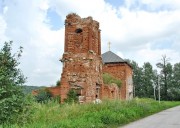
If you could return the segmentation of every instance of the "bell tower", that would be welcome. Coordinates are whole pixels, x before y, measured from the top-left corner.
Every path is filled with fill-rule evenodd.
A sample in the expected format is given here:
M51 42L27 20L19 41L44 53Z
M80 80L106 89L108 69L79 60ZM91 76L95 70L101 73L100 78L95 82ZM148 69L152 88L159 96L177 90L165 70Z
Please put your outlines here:
M64 53L62 58L61 61L63 64L63 70L61 76L61 102L63 102L67 97L67 93L68 93L70 89L74 89L82 100L84 102L89 102L93 100L98 96L100 99L101 95L101 85L103 84L102 77L102 67L101 48L99 22L95 21L92 17L82 18L76 14L74 13L73 13L66 16L65 25L65 40ZM98 86L98 90L97 92L97 88Z

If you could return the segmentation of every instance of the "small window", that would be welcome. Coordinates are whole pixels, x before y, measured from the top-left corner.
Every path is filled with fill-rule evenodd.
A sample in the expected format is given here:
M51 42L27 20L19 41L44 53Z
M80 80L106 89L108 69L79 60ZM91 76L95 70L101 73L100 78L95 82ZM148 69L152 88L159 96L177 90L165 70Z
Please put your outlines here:
M83 29L79 28L74 31L77 33L81 33L83 31L81 30Z

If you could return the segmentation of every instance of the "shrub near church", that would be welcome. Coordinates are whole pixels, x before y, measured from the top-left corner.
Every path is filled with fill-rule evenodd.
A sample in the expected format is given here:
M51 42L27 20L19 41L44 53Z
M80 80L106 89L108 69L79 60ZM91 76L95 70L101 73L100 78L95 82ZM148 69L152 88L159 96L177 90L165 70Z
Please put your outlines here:
M25 97L20 86L21 86L25 83L25 79L26 79L23 75L20 69L18 69L19 61L22 51L22 47L20 47L18 52L16 54L12 54L12 41L8 42L5 42L4 45L0 51L0 124L9 123L25 123L26 121L25 115L23 115L26 111L27 113L26 117L27 116L28 118L27 104L25 98Z

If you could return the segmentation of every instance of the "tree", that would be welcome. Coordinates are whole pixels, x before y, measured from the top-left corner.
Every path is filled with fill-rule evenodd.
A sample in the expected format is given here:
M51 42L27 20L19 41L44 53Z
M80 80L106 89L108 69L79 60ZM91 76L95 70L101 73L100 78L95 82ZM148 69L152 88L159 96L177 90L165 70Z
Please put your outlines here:
M142 79L143 83L144 95L143 97L153 98L153 82L154 74L152 66L149 62L145 62L147 63L144 63L143 68L143 74Z
M169 94L170 100L173 100L180 101L180 63L176 63L176 65L175 63L172 71L172 76L171 80L172 78L171 82L172 84L170 88L169 89Z
M153 70L153 74L154 74L154 76L152 81L153 83L152 83L153 84L153 88L154 88L154 98L155 100L158 99L159 100L159 95L157 96L157 94L159 94L159 90L158 89L159 89L159 75L158 75L158 71L157 70ZM158 98L157 98L158 97Z
M61 83L59 79L56 83L56 86L60 86Z
M137 97L135 96L139 97L143 97L144 96L143 83L142 77L143 73L142 71L143 69L142 68L138 66L138 63L134 61L126 60L131 65L133 69L133 82L134 92L133 90L134 94L134 97Z
M161 69L160 73L160 77L162 82L162 89L163 93L162 91L162 97L164 100L168 100L168 85L169 85L168 81L168 77L170 77L172 68L171 64L168 62L169 60L170 59L165 56L167 55L163 55L161 61L162 62L157 63L156 66Z
M161 62L160 62L156 64L159 69L160 67L160 73L157 72L157 70L153 70L152 65L148 62L144 63L143 67L139 67L137 63L135 61L125 60L129 63L130 63L133 68L133 76L134 94L134 98L135 96L140 97L146 97L153 98L157 99L158 93L158 87L160 87L161 95L161 99L164 100L180 100L180 63L176 63L173 67L169 61L169 60L165 55L163 56L162 57ZM154 91L153 89L154 86Z
M175 87L178 88L180 88L180 62L175 64L174 63L173 72L173 78L174 82L173 82Z
M4 45L0 51L0 124L7 123L5 122L12 123L16 122L20 117L20 115L24 110L24 106L26 105L26 101L24 99L24 95L20 86L24 84L26 79L19 68L18 67L19 63L20 64L19 60L21 56L22 52L22 47L20 47L18 52L14 54L11 53L12 49L12 41L8 42L5 42Z

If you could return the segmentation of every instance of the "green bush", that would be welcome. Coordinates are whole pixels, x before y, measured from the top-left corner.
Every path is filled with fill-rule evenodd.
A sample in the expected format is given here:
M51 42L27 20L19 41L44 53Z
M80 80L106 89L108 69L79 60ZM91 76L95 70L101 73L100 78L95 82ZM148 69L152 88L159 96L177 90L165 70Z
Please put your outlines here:
M61 83L59 79L56 83L56 86L60 86L61 84Z
M105 73L101 76L103 76L103 82L106 84L110 84L114 83L119 87L121 87L122 82L121 81L121 80L115 78L111 75L107 73Z
M5 42L4 45L0 51L0 124L11 123L23 123L22 120L25 121L27 116L23 115L26 114L28 114L28 108L27 110L28 104L24 95L21 87L25 82L26 78L23 75L20 69L18 69L19 61L22 51L22 47L20 47L19 52L18 52L14 54L11 53L12 49L11 47L12 45L12 41L8 42Z
M77 103L78 101L78 97L76 91L72 89L70 89L67 95L67 99L65 99L65 102L68 103Z
M35 96L35 100L39 103L47 103L50 99L51 101L52 95L48 90L47 90L43 88L39 90L37 95Z
M4 123L9 122L13 123L17 121L15 120L20 117L18 116L22 113L25 106L24 95L23 95L21 90L20 89L15 87L11 87L11 91L10 89L7 90L3 88L0 89L0 124Z

